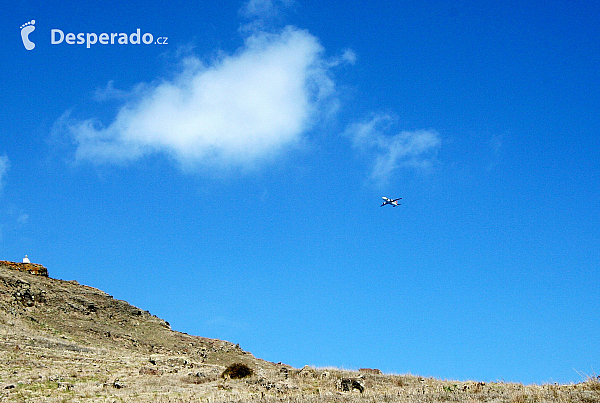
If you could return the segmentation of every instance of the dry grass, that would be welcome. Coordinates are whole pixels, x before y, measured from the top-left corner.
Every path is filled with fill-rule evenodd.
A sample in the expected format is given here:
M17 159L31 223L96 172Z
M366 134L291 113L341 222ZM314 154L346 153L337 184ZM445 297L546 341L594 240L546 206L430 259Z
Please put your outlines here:
M488 383L447 381L410 375L375 375L331 368L324 369L308 367L299 370L283 365L253 368L254 375L241 379L221 379L224 366L187 361L183 357L163 355L144 356L135 354L127 356L94 352L60 351L34 346L24 346L16 351L6 351L3 347L0 356L0 401L15 402L203 402L266 402L451 402L502 402L519 403L540 402L591 403L600 401L600 383L595 377L574 385L525 385L514 383ZM358 379L365 387L364 394L357 391L343 392L340 387L341 378Z
M238 402L242 403L361 402L444 402L537 403L550 402L573 403L600 403L600 378L586 375L581 383L569 385L524 385L516 383L492 383L448 381L411 375L385 375L373 370L360 372L331 368L306 367L299 369L260 360L231 343L191 336L170 330L166 322L124 302L115 300L99 290L69 282L36 276L0 267L0 402ZM223 371L233 363L248 365L253 375L238 379L222 378ZM342 390L342 379L358 380L365 392Z

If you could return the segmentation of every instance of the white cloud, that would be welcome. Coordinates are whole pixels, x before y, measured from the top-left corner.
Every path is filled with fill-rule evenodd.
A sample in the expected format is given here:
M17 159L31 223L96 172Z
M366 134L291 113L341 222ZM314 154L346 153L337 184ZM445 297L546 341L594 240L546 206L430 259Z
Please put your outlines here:
M292 6L296 2L293 0L250 0L244 4L240 10L240 13L245 17L253 19L271 18L279 16L282 10L286 9Z
M0 156L0 192L3 188L5 175L10 167L10 163L8 158L5 154L4 156Z
M287 148L299 144L304 134L318 120L322 104L331 100L335 85L329 74L329 67L322 57L323 49L316 38L305 31L292 27L288 27L276 34L257 32L247 38L243 47L232 55L226 55L209 65L204 65L197 57L184 60L183 71L174 78L155 84L139 84L129 93L118 90L109 82L105 89L98 92L97 98L116 96L125 100L112 123L106 126L97 119L75 121L66 113L57 123L69 132L77 146L76 159L102 163L122 163L135 160L152 153L166 153L185 166L207 165L213 167L249 167L271 158Z
M387 114L379 114L366 121L350 124L343 134L350 139L354 147L373 157L374 161L371 176L376 182L383 183L387 182L393 173L402 167L411 167L419 169L428 168L433 164L436 155L441 145L441 136L434 130L402 131L393 135L389 135L394 119Z

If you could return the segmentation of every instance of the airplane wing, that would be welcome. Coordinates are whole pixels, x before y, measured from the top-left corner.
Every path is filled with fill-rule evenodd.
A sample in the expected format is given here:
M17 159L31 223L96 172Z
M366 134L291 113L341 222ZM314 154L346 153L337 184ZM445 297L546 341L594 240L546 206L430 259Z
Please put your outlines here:
M384 196L381 198L385 201L381 204L380 208L388 204L390 204L394 207L398 205L399 205L398 200L402 199L403 198L390 199Z

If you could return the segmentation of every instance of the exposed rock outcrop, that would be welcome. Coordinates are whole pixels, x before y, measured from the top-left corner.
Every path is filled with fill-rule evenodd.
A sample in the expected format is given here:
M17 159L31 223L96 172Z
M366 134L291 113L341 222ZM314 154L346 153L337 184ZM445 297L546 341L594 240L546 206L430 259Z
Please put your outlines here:
M0 268L4 268L16 270L29 273L30 274L48 277L48 270L44 266L40 264L28 263L20 263L9 261L0 261Z

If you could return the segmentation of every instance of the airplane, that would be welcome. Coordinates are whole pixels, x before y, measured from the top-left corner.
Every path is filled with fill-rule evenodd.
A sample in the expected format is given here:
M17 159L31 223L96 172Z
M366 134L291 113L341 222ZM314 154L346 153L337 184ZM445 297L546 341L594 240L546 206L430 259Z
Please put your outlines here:
M385 205L389 204L395 207L401 204L397 201L403 198L390 199L384 196L382 198L384 201L380 207L382 207Z

